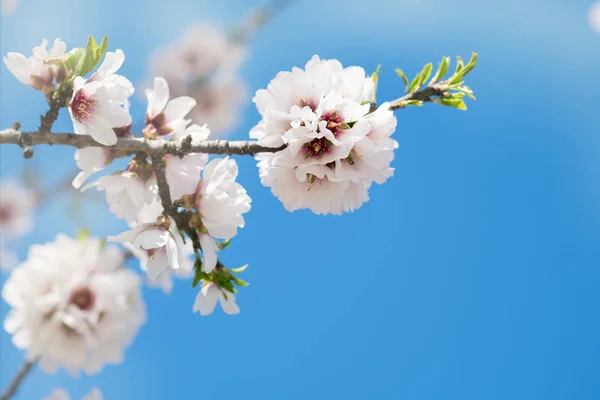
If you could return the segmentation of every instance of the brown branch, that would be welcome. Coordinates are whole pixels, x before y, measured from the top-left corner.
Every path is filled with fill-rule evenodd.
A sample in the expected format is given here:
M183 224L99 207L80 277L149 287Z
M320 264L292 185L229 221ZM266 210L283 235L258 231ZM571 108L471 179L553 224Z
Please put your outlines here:
M77 148L96 147L112 148L124 156L139 152L150 154L157 150L161 151L163 155L168 154L181 156L186 154L194 153L238 155L254 155L260 153L274 153L284 149L286 145L275 148L263 146L255 141L239 141L209 140L193 143L193 139L189 136L174 142L158 141L151 141L140 138L119 138L114 146L105 146L97 142L90 136L71 133L45 133L40 131L28 132L21 132L13 128L0 131L0 144L12 144L22 146L25 140L33 155L32 146L43 145L54 145L69 146Z
M29 374L37 361L26 361L11 382L7 390L2 396L0 400L8 400L12 398L16 393L25 377Z

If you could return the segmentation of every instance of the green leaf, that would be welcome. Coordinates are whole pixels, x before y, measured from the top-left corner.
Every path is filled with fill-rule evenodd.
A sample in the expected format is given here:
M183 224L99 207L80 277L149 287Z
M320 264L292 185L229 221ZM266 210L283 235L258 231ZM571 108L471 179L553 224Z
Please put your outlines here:
M466 76L476 65L476 64L478 57L478 53L472 53L472 54L471 58L469 62L461 71L463 76Z
M232 280L236 283L235 284L241 287L245 287L249 285L249 283L242 280L234 276Z
M455 72L456 73L460 72L464 67L464 63L463 59L459 56L456 57L457 61L457 64Z
M96 50L96 59L98 62L99 63L100 61L104 56L106 52L108 45L108 39L105 35L100 45Z
M226 282L219 283L219 286L228 291L228 292L235 293L236 291L231 281L224 281Z
M401 77L404 82L405 85L407 89L407 94L408 92L408 87L409 83L408 79L401 69L396 69L395 71L399 77Z
M219 244L219 249L222 250L223 250L228 247L231 241L232 240L228 239Z
M421 73L418 73L415 77L410 84L409 88L407 92L408 93L412 93L418 90L418 89L420 85L421 77Z
M419 85L420 86L424 85L431 75L433 67L433 63L430 63L425 65L425 66L420 73L420 77L421 77Z
M108 43L106 36L99 47L94 37L90 36L83 51L82 57L80 56L74 72L78 76L83 76L93 70L100 62L102 57L106 51Z
M466 111L467 109L466 105L461 97L447 97L439 99L438 100L434 102L441 104L445 106L452 107L456 108L460 110Z
M243 272L248 268L248 264L247 264L243 266L238 268L231 269L230 271L236 274L242 273Z
M439 82L447 73L449 68L450 62L450 57L443 57L441 62L438 66L435 77L434 78L434 82Z
M368 101L366 101L362 104L364 104L372 102L376 102L376 96L378 83L380 71L381 69L381 65L378 65L377 69L376 70L372 75L372 77L371 77L374 83L374 85L373 98Z
M65 62L65 66L69 72L73 71L78 63L79 59L83 54L84 50L83 48L77 48L72 51L70 55Z
M192 287L195 288L205 275L202 270L201 265L202 267L202 263L200 259L197 259L194 265L194 272L195 272L192 284Z
M454 74L450 79L448 83L449 85L458 84L462 82L463 80L463 76L462 69L461 71Z

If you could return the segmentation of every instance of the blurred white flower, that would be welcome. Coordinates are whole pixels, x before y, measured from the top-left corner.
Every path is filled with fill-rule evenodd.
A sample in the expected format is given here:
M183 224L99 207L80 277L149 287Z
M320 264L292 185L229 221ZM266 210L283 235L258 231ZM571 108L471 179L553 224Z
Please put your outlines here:
M57 65L45 64L45 61L52 59L59 59L66 56L66 44L58 38L56 38L50 51L47 50L48 41L43 39L42 44L33 48L31 57L27 57L21 53L9 52L4 58L4 63L11 73L23 84L45 92L47 92L55 89L55 83L59 83L66 78L66 70L61 66Z
M588 17L589 23L592 29L597 32L600 33L600 1L595 1L591 6L588 13Z
M262 119L250 132L250 136L266 146L277 147L286 144L287 148L277 153L257 155L260 178L263 185L270 187L274 195L280 199L287 210L308 209L318 214L339 214L357 209L368 199L368 191L372 182L383 183L394 174L390 164L394 157L394 151L398 145L396 141L390 138L396 127L396 119L389 107L389 103L384 103L374 112L369 112L374 90L373 80L359 67L344 67L336 60L321 60L316 54L306 65L304 70L294 67L291 72L280 72L265 89L257 90L254 100Z
M190 116L195 123L208 124L213 132L218 133L231 130L239 121L240 111L247 96L247 85L237 77L240 64L244 60L246 51L242 45L232 41L221 31L208 25L201 24L190 27L180 40L157 52L152 57L150 63L150 70L153 76L161 76L167 81L172 96L189 96L195 100L197 104Z
M75 377L82 370L91 375L100 372L105 364L118 364L122 362L124 350L132 341L146 317L146 310L141 295L141 282L137 275L123 267L123 253L116 247L103 245L101 240L96 238L74 239L59 233L54 242L31 246L27 260L13 271L2 290L2 298L12 307L4 322L4 328L11 336L16 347L25 350L28 361L39 358L39 366L48 373L53 373L62 367Z
M18 0L1 0L0 3L0 10L3 15L7 15L11 13L16 9L18 4Z
M63 389L55 389L50 396L43 399L44 400L71 400L69 394ZM85 395L81 400L103 400L103 396L99 389L93 388L91 392Z
M200 242L205 259L201 268L208 273L216 267L218 246L215 239L230 239L237 235L237 228L243 228L245 223L242 215L251 209L251 200L246 191L236 180L238 173L237 162L228 157L213 159L208 163L198 184L195 195L196 209L201 216L204 232L201 230Z
M203 316L209 315L213 312L217 302L219 302L224 312L229 315L234 315L240 312L239 306L236 303L236 299L234 294L230 292L225 292L212 282L204 282L201 290L196 297L193 307L193 312L198 312Z
M215 132L222 132L229 131L235 127L239 122L240 114L239 110L243 108L245 102L248 98L248 91L246 85L236 77L228 79L216 79L205 83L197 88L191 88L189 95L193 97L197 102L197 106L192 110L191 116L193 121L197 123L206 124Z
M5 248L9 241L23 236L29 233L33 227L33 215L35 204L35 193L22 185L15 180L8 180L0 182L0 269L9 269L15 266L18 261L17 255Z

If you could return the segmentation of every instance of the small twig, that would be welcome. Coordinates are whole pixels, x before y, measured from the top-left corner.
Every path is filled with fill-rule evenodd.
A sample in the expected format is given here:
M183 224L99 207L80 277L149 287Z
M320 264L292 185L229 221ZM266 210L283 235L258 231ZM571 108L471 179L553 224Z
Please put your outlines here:
M16 393L25 377L30 373L36 362L35 360L33 361L26 361L20 369L15 377L14 377L5 393L1 396L0 400L8 400L12 398Z
M426 102L432 102L434 97L441 97L445 94L447 89L447 85L443 82L427 86L423 89L412 93L409 93L402 97L391 102L390 106L390 110L395 110L403 108L407 106L407 102L411 100Z

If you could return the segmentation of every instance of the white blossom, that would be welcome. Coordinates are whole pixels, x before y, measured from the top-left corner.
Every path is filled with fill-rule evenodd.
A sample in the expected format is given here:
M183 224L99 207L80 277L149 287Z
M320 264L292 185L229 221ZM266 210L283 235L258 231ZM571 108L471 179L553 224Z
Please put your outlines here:
M109 236L107 241L116 242L129 243L134 247L147 252L147 259L144 267L150 280L157 281L162 274L167 273L171 270L176 271L181 270L183 265L188 271L190 269L186 263L189 252L184 250L185 246L182 237L178 231L174 220L169 219L160 223L145 223L136 225L130 230L122 233L116 236Z
M78 190L90 176L103 169L111 160L111 151L105 148L99 147L88 147L76 150L74 158L76 162L77 167L81 170L77 176L72 180L72 186Z
M43 399L44 400L71 400L71 398L67 392L63 389L55 389L50 396ZM85 395L81 400L103 400L103 396L99 389L93 388L91 392Z
M153 190L137 173L129 171L121 171L114 174L100 177L98 180L83 187L82 192L92 187L96 187L97 190L104 190L106 193L106 200L111 211L118 217L124 219L129 222L135 222L138 214L146 202L154 200L155 194Z
M238 173L238 169L236 161L227 157L213 159L206 165L202 178L198 183L195 199L196 203L196 210L200 213L203 226L201 233L200 241L205 259L202 266L203 270L208 273L216 266L218 246L214 239L232 239L237 233L237 229L244 227L245 222L242 215L251 209L251 200L246 191L236 180Z
M125 57L121 49L114 52L108 52L103 62L96 72L87 81L79 76L74 79L73 95L68 107L75 133L83 135L90 135L96 141L105 145L114 145L117 141L117 134L114 129L131 125L132 121L129 111L129 97L133 96L134 90L132 84L124 77L115 73L122 65Z
M219 302L224 312L229 315L239 314L240 310L238 305L235 303L236 299L234 294L230 292L226 292L222 289L212 282L205 282L202 287L195 300L193 307L193 312L198 312L203 316L209 315L213 312L217 302Z
M146 135L160 136L167 135L185 128L191 121L185 118L196 105L196 100L187 96L182 96L169 100L169 86L166 80L161 77L154 78L154 85L153 89L147 89L146 92L148 102L148 106L146 114Z
M66 78L66 70L62 66L47 64L44 62L53 59L60 59L66 57L66 44L58 38L54 41L52 49L47 50L48 41L44 38L41 45L33 48L31 56L27 57L21 53L9 52L4 58L4 63L12 74L23 84L45 92L50 91L55 89L55 81L59 83Z
M171 294L173 287L173 277L184 279L188 279L192 277L194 273L194 263L193 259L194 253L192 242L188 239L179 250L182 254L181 261L179 265L179 269L175 270L171 268L165 270L152 280L149 275L149 263L153 262L153 257L157 251L153 249L145 249L128 242L122 244L139 260L141 268L147 276L147 283L149 287L160 288L166 294Z
M270 187L274 195L280 199L287 210L308 209L318 214L339 214L357 209L368 199L368 190L372 182L383 183L394 174L390 164L394 157L394 151L398 145L390 136L396 128L396 120L387 102L371 113L369 102L373 100L375 86L373 81L360 66L344 68L337 60L322 60L315 55L306 65L305 69L293 68L291 72L280 72L265 89L258 90L253 100L263 119L250 131L250 136L266 146L277 147L286 144L287 148L277 153L257 155L260 178L263 185Z
M96 71L90 77L87 81L87 83L95 82L98 83L102 83L105 85L115 85L119 90L114 91L116 98L123 103L127 105L124 107L128 110L129 106L128 99L133 95L134 91L133 84L128 79L121 75L116 73L122 66L125 60L125 53L120 49L118 49L114 52L107 52L104 57L103 61Z
M124 351L145 321L145 308L141 295L139 277L123 267L123 254L118 248L111 246L103 247L102 241L96 238L74 239L59 233L54 242L31 246L27 260L13 271L2 290L2 298L12 307L4 322L4 328L11 336L16 348L26 350L27 360L39 359L39 366L48 373L53 373L62 367L75 377L82 370L91 375L100 372L105 364L117 364L122 362Z
M11 269L18 261L17 255L5 248L10 240L26 235L33 229L33 213L35 205L35 193L25 187L14 180L8 180L0 182L0 269Z

